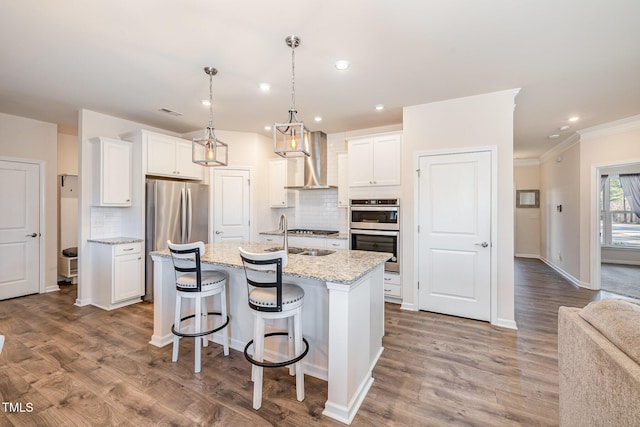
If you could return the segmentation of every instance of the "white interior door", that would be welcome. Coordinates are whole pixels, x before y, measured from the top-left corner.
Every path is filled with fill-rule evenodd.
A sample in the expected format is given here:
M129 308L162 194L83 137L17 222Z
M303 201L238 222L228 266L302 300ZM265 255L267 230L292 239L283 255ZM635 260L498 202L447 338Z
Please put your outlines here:
M229 240L246 241L250 241L250 174L249 170L243 169L216 169L214 172L214 242L219 242Z
M491 152L475 152L419 157L420 176L419 181L419 309L474 319L490 321L491 284L490 279L491 263Z
M40 168L38 164L4 161L0 161L0 198L3 206L0 210L0 299L4 299L31 294L39 292L40 270L40 232L39 228L40 196Z

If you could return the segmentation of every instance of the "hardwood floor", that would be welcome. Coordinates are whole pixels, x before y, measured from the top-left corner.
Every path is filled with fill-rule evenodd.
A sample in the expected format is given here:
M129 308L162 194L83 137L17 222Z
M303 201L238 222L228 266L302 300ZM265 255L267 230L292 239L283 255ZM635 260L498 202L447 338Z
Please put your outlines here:
M12 409L4 403L0 411L0 425L76 426L121 425L226 425L278 426L343 425L321 415L326 397L326 383L309 376L305 378L306 399L302 402L295 401L295 379L286 374L286 368L265 371L263 406L258 412L251 408L252 389L250 366L241 352L231 350L230 356L224 357L220 346L213 344L203 350L202 372L194 375L192 340L183 340L178 363L171 363L171 345L160 349L148 344L152 329L152 305L143 303L108 312L91 306L77 307L73 305L76 294L76 286L66 286L59 292L0 301L0 333L6 335L5 349L0 356L0 398L15 405ZM540 261L517 258L515 281L517 331L496 327L487 323L431 313L401 311L397 305L387 304L385 350L374 372L375 381L352 426L419 425L553 426L558 424L557 311L560 305L583 306L608 294L575 288ZM22 404L22 412L17 411L16 403Z

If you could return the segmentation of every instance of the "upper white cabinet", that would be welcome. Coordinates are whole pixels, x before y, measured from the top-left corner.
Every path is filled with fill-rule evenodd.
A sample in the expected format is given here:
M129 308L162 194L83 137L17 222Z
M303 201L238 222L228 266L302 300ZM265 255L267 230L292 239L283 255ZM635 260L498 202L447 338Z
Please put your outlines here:
M304 178L304 165L302 157L294 159L273 159L269 161L269 199L270 207L274 208L285 207L294 207L295 194L292 191L287 189L288 186L302 186Z
M160 176L166 176L180 179L203 180L203 167L192 162L192 149L190 141L171 136L143 130L129 134L124 139L135 141L140 141L146 148L146 174Z
M337 156L338 176L338 207L345 207L345 208L349 206L349 198L348 189L349 185L348 166L348 154L344 153Z
M93 181L93 204L97 206L116 207L131 206L132 190L132 145L130 142L102 137L92 138L93 148L93 168L94 172Z
M396 133L349 139L348 144L348 166L349 186L355 187L395 185L400 185L400 167L401 133Z

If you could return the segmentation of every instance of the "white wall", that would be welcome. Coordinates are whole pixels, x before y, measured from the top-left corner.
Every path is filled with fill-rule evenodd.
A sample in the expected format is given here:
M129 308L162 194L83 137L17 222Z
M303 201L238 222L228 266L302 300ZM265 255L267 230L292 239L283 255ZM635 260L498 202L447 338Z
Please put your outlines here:
M571 139L556 149L543 156L540 168L541 180L541 258L575 284L579 284L580 256L580 219L582 214L580 204L581 183L579 178L580 158L580 148L577 139ZM562 212L558 211L558 205L562 205Z
M403 232L402 236L403 270L403 307L417 309L417 280L414 261L417 255L414 250L416 222L414 217L415 173L416 152L439 151L492 146L497 147L497 193L498 203L496 239L493 243L496 248L496 277L491 279L497 281L497 306L492 312L492 323L514 327L514 275L513 271L514 239L513 214L514 210L513 187L513 117L515 89L493 93L409 107L405 107L403 111L402 172L402 208L401 217Z
M0 156L11 158L32 160L41 162L44 174L44 208L45 213L44 228L40 230L41 235L41 242L44 246L45 259L44 284L46 290L53 290L58 289L57 284L57 185L56 177L57 173L57 125L16 116L0 113Z
M68 134L58 133L57 145L58 149L57 158L57 174L59 175L63 174L78 175L78 136Z
M614 165L640 162L640 115L586 129L580 131L580 166L579 170L580 188L580 203L579 208L581 213L579 227L579 257L580 267L579 271L581 284L586 287L592 287L593 279L592 275L593 269L592 261L599 246L593 244L597 237L593 225L598 219L598 212L594 207L598 200L594 201L598 190L599 180L595 174L596 168Z
M540 214L541 208L515 208L515 257L540 258L540 225L541 221ZM540 190L540 169L539 162L529 163L520 163L516 161L514 169L515 190Z

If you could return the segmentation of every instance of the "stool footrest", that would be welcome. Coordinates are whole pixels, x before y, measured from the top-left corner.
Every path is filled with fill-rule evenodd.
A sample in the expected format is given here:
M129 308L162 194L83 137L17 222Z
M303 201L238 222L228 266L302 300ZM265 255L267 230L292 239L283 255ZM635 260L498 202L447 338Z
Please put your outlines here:
M225 322L221 325L213 329L196 333L185 333L177 331L174 324L171 328L171 332L175 335L182 337L200 337L204 336L209 335L222 329L228 325L229 321L229 316L227 316ZM180 319L181 323L186 320L195 317L195 314L193 314ZM208 312L207 315L215 315L220 316L223 315L219 312Z
M254 339L248 342L244 349L244 356L251 364L267 368L275 368L287 366L298 362L304 358L307 354L309 349L309 345L307 340L303 336L302 340L305 346L304 351L298 356L293 359L281 362L262 362L256 361L253 357L248 354L248 350L250 346L254 343ZM264 335L265 338L271 336L282 335L289 336L288 332L272 332Z

